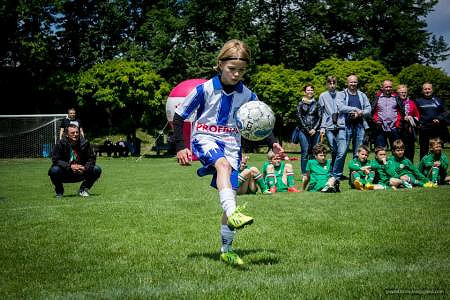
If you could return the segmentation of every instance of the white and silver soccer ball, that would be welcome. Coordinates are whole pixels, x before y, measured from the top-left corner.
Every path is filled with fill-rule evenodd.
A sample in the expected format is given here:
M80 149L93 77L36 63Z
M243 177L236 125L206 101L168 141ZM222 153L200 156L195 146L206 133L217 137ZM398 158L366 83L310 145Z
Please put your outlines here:
M239 131L242 136L247 139L253 141L260 141L269 136L273 129L275 124L275 118L274 114L272 110L268 105L263 102L259 101L249 101L243 105L239 108L236 114L236 124Z

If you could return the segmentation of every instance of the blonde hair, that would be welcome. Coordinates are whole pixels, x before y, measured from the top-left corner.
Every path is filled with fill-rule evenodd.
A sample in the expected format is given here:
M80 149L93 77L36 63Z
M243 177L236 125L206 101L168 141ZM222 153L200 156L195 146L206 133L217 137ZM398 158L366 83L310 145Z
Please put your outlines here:
M397 87L397 93L400 89L404 89L403 88L407 90L408 88L406 84L399 84Z
M326 80L327 84L328 83L332 82L337 83L337 78L334 76L328 76Z
M237 39L233 39L226 42L223 46L218 55L216 62L215 70L220 71L219 65L221 61L222 62L230 60L238 60L245 61L248 65L250 62L251 54L250 49L246 43Z

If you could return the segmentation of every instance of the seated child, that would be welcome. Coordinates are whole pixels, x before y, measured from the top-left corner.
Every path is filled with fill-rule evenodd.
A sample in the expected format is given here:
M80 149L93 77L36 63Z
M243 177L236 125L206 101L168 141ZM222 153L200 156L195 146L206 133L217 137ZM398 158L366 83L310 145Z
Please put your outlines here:
M389 188L395 189L402 184L402 180L395 178L390 178L386 172L387 156L385 148L381 146L379 146L374 149L375 155L375 159L371 160L368 164L371 166L371 170L375 172L375 176L373 181L375 190L384 189L391 189Z
M368 160L368 156L370 151L366 145L360 145L357 151L357 157L353 159L348 163L348 167L350 172L350 187L359 190L373 190L374 186L373 181L375 176L375 172L371 169L371 165Z
M392 154L393 156L388 159L388 162L386 167L386 171L389 176L395 178L402 180L402 185L407 188L411 188L414 186L433 187L432 183L418 170L410 160L404 157L405 146L402 140L398 139L393 142L392 147Z
M279 192L299 192L299 190L295 187L295 183L293 167L290 163L286 163L284 159L282 160L280 156L275 154L274 152L270 150L267 155L269 159L262 165L262 170L265 180L267 186L272 193Z
M440 138L432 138L429 142L429 146L430 150L429 154L425 155L420 162L418 166L419 171L430 180L435 187L439 184L450 184L450 176L447 176L448 160L446 156L442 151L442 142Z
M238 195L247 194L255 194L258 190L258 185L263 195L264 194L272 194L267 187L265 183L263 176L257 168L253 166L249 167L247 164L249 157L244 155L243 154L239 169L238 182L238 188L237 193Z
M315 158L308 161L306 168L306 177L304 181L303 189L307 188L308 191L335 192L336 192L335 185L335 179L331 175L331 160L326 158L327 152L327 148L322 144L318 144L313 147L313 154Z

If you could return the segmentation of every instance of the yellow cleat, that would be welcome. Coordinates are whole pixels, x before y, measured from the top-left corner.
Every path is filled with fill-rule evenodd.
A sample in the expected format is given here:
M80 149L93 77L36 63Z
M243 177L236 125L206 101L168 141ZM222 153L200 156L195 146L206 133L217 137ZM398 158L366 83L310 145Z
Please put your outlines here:
M244 264L243 260L233 251L231 249L230 251L222 253L220 256L220 259L224 262L232 266L243 266Z
M233 230L236 229L240 229L247 225L248 225L252 224L254 220L252 217L244 215L241 211L245 209L245 204L244 206L240 206L236 208L232 215L228 217L228 227Z
M432 182L427 182L422 186L426 188L431 188L435 187Z
M365 189L368 190L374 190L374 185L372 183L368 183L365 185Z
M360 190L364 190L363 184L357 179L355 180L354 181L354 185L355 189Z

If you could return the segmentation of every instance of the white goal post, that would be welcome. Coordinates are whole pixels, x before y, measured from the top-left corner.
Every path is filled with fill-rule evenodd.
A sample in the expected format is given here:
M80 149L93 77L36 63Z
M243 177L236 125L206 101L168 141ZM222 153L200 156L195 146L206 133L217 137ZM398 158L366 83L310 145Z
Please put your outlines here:
M0 115L0 158L26 158L49 157L54 146L59 138L59 130L61 122L68 114L31 114L29 115Z

